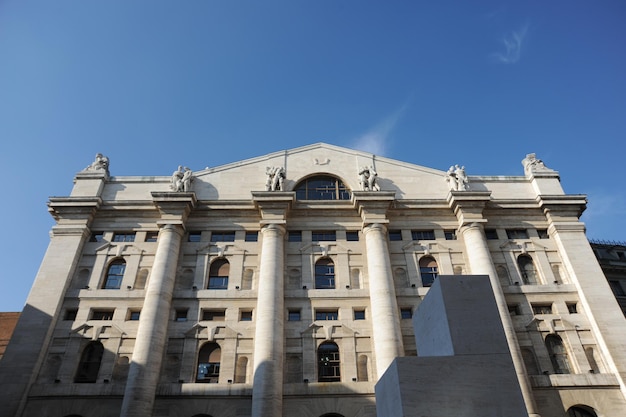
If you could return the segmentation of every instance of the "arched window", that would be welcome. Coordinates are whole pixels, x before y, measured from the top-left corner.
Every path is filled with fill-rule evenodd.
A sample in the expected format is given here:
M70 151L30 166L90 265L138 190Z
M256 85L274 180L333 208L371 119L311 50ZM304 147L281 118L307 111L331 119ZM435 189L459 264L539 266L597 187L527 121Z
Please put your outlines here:
M335 279L334 264L330 258L322 258L316 262L315 267L315 289L335 289Z
M119 289L121 286L126 264L123 259L116 259L109 265L105 279L102 288L105 289Z
M104 351L103 343L97 342L90 342L83 350L75 377L74 382L79 383L95 383L97 379Z
M522 280L524 284L537 284L537 276L533 261L531 257L527 255L520 255L518 258L518 265L520 272L522 276Z
M340 382L340 359L338 346L333 342L323 342L318 348L318 382Z
M425 256L420 259L419 263L420 271L420 275L422 280L422 284L424 287L428 287L432 285L438 274L438 269L437 264L434 258L430 256Z
M209 272L209 276L208 289L228 289L228 284L229 272L230 266L228 260L221 258L216 260L211 264Z
M562 340L558 335L551 334L546 337L545 342L555 373L560 374L570 374L570 365L567 352Z
M567 412L568 417L597 417L597 415L594 410L590 407L582 405L575 405L577 406L570 407Z
M219 377L221 357L221 349L218 344L210 342L203 345L198 354L198 369L196 382L213 383L218 383Z
M334 177L326 175L319 175L311 177L305 179L296 185L295 190L297 200L351 200L350 191L346 185L340 180Z

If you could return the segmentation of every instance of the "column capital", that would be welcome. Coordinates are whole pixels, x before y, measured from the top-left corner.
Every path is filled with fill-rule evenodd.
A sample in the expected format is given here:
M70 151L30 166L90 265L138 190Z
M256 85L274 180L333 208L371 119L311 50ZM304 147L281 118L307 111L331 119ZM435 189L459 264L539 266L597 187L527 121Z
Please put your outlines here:
M352 203L357 210L363 221L364 226L375 223L380 224L385 224L389 222L387 218L387 212L395 199L395 192L375 191L353 191L352 196Z
M447 197L447 202L459 221L459 226L461 227L468 224L486 222L482 214L485 207L491 199L491 191L450 191Z
M270 232L276 232L282 236L286 233L286 228L283 224L275 223L265 223L261 228L261 233L264 234Z
M56 222L56 224L52 229L53 235L88 235L87 227L89 227L97 211L103 203L101 197L50 197L48 204L48 210Z
M191 211L196 205L197 202L195 193L191 192L186 193L176 192L152 192L153 201L155 205L161 213L161 219L156 223L161 224L178 224L183 225Z
M286 223L286 217L289 210L295 200L295 192L269 191L252 191L252 198L255 205L259 210L261 215L261 225L276 224L282 224Z
M362 230L364 234L368 234L370 232L375 230L380 232L384 234L386 234L387 230L387 228L385 224L377 223L370 223L366 225L365 224Z

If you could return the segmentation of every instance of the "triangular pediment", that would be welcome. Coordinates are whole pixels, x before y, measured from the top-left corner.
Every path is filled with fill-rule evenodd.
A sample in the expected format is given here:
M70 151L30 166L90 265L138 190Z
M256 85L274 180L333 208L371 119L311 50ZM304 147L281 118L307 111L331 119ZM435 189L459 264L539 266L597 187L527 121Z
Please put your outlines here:
M431 198L444 199L450 189L445 180L445 172L388 158L365 152L323 143L317 143L310 145L272 153L261 156L214 167L209 167L203 170L194 172L193 190L200 200L226 199L231 200L249 200L252 191L264 191L266 187L267 173L268 167L281 167L285 169L284 191L293 191L302 180L315 175L328 175L338 178L352 191L361 191L359 171L362 167L372 167L378 173L378 183L382 191L395 191L399 198ZM410 196L419 189L420 195Z

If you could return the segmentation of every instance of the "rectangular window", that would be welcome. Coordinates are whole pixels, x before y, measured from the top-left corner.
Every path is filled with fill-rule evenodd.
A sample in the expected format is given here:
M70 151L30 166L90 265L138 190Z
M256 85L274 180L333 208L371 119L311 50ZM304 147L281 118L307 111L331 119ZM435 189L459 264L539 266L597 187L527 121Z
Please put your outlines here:
M394 230L389 230L388 235L389 233L389 240L392 241L401 241L402 239L402 235L401 230L396 230L398 229Z
M414 230L410 233L412 233L412 240L435 240L435 237L434 230Z
M257 242L258 240L258 231L247 231L245 235L245 241L248 242Z
M528 233L526 229L507 229L506 231L508 240L509 239L527 239L529 238Z
M288 241L291 242L302 242L302 232L300 231L289 231L288 234Z
M90 238L90 242L102 242L103 240L104 233L99 231L100 232L94 232L92 233Z
M288 321L300 321L301 319L301 310L297 309L289 309L288 312Z
M574 314L578 313L577 308L577 303L573 302L569 303L566 303L568 311L570 314Z
M252 311L250 310L244 310L240 311L240 321L252 321Z
M357 231L347 231L346 234L346 240L349 241L359 241L359 232Z
M200 242L201 240L201 232L199 231L190 231L188 235L188 242Z
M363 309L355 309L354 312L354 320L365 320L365 310Z
M221 232L212 232L211 235L211 242L234 242L235 240L235 232L233 231L225 231Z
M456 231L454 230L448 230L444 231L445 240L457 240Z
M140 311L133 311L132 309L129 313L128 320L133 321L138 321L140 317Z
M176 309L175 312L175 321L180 322L186 322L188 319L188 309Z
M520 308L518 304L514 304L516 305L508 305L508 311L511 316L521 315L521 313Z
M334 231L313 231L312 234L312 240L313 242L326 241L336 241L336 232Z
M113 239L114 242L134 242L135 240L135 232L118 232L120 233L115 233Z
M107 310L94 310L92 311L91 320L105 320L109 321L114 319L113 318L114 310L110 309L105 309Z
M320 310L316 310L315 313L315 320L338 320L338 309L324 309Z
M158 232L156 231L148 231L150 232L146 232L145 242L157 242L158 238Z
M538 229L537 232L540 239L549 239L548 229Z
M412 317L412 309L410 308L401 308L400 312L401 316L401 319L411 319Z
M611 288L616 296L626 296L626 293L619 280L610 280L609 283L611 287Z
M207 321L225 321L225 310L203 310L202 315L202 320Z
M485 229L485 236L487 240L496 240L500 239L498 237L497 230L495 229Z
M209 277L208 289L217 290L227 290L228 288L228 283L229 277L215 276L217 277Z
M552 314L552 304L534 304L533 303L532 308L534 314Z
M64 316L63 320L69 321L73 321L76 319L77 315L78 309L74 308L70 309L65 310Z

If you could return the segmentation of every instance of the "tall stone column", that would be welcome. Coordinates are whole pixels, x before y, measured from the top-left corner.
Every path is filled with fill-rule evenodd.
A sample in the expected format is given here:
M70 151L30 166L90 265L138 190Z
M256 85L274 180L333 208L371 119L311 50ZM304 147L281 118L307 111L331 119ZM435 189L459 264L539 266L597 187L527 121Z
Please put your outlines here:
M294 193L278 192L253 192L253 199L261 213L261 235L262 241L255 317L256 323L254 345L252 412L253 417L282 416L284 341L284 241L286 214L289 207L294 198Z
M369 280L370 298L373 338L376 364L377 378L381 377L395 358L404 355L404 351L394 284L392 274L390 257L387 243L386 212L394 198L394 192L353 192L353 201L363 220L363 230L366 240L366 249Z
M517 375L520 387L529 416L538 416L536 406L529 379L526 373L521 352L514 327L508 311L508 307L491 256L484 233L483 223L487 221L482 217L482 212L490 197L490 192L451 191L448 200L459 221L459 229L462 236L471 274L478 275L488 275L491 283L500 316Z
M178 261L184 228L183 224L196 200L192 193L153 193L153 198L162 215L156 253L142 309L120 415L124 417L142 417L152 415L163 355L166 342L170 311Z

